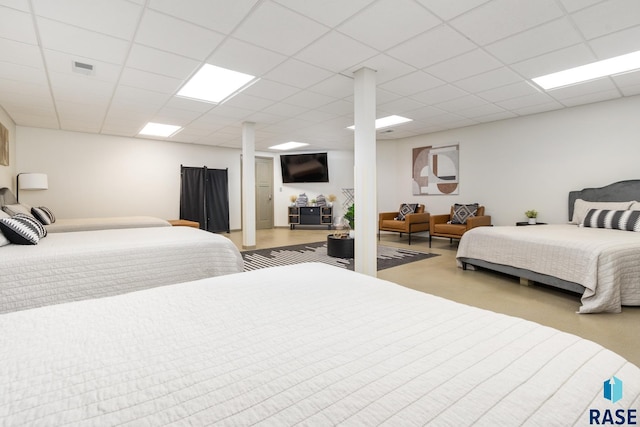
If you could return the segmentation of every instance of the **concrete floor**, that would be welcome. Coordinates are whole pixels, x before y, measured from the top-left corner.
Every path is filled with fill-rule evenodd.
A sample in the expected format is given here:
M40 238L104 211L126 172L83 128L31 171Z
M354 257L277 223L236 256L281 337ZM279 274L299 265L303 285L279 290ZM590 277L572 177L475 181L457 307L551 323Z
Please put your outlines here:
M380 244L439 254L440 256L399 266L378 272L378 277L404 286L466 304L526 319L592 340L617 353L640 367L640 307L623 307L623 312L618 314L576 314L581 302L579 296L543 286L524 286L519 284L519 279L487 271L465 271L456 267L455 256L457 248L456 241L451 245L448 239L433 239L432 249L428 248L428 237L413 236L410 247L406 236L401 237L396 233L382 233ZM256 236L257 249L321 241L325 240L329 230L316 228L290 230L286 227L267 230L258 230ZM227 235L242 252L242 231L234 231Z

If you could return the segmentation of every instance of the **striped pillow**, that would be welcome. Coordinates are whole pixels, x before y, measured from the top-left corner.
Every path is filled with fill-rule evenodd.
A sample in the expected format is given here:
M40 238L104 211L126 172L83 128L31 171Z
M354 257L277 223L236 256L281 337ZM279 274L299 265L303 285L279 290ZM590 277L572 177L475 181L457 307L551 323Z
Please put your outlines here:
M34 217L40 222L45 225L49 225L55 222L55 217L52 212L47 208L43 206L39 207L35 207L31 208L31 212Z
M587 213L582 224L585 227L600 228L615 229L640 232L640 211L630 210L614 210L590 209Z
M28 215L22 214L17 214L9 218L0 218L0 229L6 238L12 243L24 245L34 245L38 243L40 239L46 236L47 234L46 230L42 224L34 218Z

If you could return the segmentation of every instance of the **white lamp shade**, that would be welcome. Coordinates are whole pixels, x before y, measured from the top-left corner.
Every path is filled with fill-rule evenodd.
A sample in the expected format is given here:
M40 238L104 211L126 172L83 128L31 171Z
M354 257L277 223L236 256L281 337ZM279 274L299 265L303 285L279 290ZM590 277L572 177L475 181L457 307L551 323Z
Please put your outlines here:
M48 189L48 178L46 174L40 173L20 173L19 176L19 189L24 190L43 190Z

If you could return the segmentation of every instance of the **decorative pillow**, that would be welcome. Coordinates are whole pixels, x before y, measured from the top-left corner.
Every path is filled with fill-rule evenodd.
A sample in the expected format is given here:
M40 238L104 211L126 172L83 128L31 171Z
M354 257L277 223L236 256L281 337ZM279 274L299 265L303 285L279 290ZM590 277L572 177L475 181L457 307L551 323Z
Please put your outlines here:
M634 210L612 210L590 209L587 213L582 224L585 227L600 228L615 229L640 232L640 211Z
M55 217L51 211L47 208L43 206L39 207L35 207L31 208L31 212L34 217L40 222L45 225L49 225L55 222Z
M30 216L22 214L17 214L9 218L0 218L0 230L11 243L26 245L36 245L42 237L46 236L46 230L42 224L34 218Z
M21 204L10 204L2 207L3 210L10 215L13 216L17 214L23 214L28 216L34 218L32 214L31 213L31 209L29 206Z
M473 204L454 204L454 211L453 216L451 222L453 224L466 224L468 218L476 216L479 205L477 202Z
M594 202L586 201L582 199L577 199L574 203L574 209L572 218L571 223L579 225L583 223L585 216L590 209L622 210L628 209L632 203L632 201L618 202Z
M417 208L418 204L410 204L403 203L400 207L398 216L394 219L405 221L406 215L413 213L414 213Z
M0 247L3 246L7 245L11 243L4 235L0 230ZM4 211L0 210L0 218L10 218L10 216L6 213Z

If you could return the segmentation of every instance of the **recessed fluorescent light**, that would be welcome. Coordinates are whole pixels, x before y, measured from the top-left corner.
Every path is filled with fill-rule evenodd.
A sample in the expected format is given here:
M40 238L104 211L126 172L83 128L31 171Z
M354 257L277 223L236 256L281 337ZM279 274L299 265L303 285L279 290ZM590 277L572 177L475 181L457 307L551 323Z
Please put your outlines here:
M182 128L179 126L171 125L148 122L145 126L139 133L141 135L158 136L163 137L167 137L171 136Z
M640 69L640 51L636 51L631 53L596 62L539 77L531 79L538 85L544 89L547 90L583 82L607 76L619 74L633 70Z
M234 94L244 89L255 80L257 81L255 76L250 75L219 67L209 64L204 64L198 71L177 93L178 96L213 103L220 103Z
M269 147L269 149L280 150L289 150L309 145L308 143L304 143L291 141L291 142L284 143L277 145Z
M395 115L385 117L375 120L375 129L379 129L396 125L412 121L412 119L407 118ZM355 125L347 127L349 129L355 130Z

